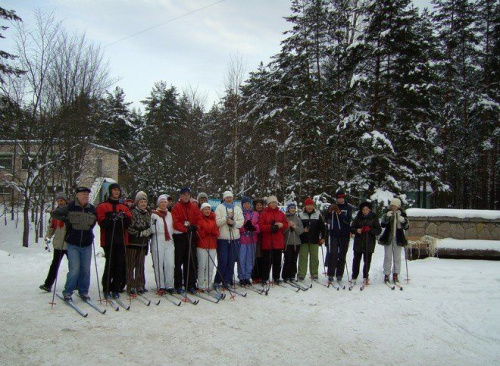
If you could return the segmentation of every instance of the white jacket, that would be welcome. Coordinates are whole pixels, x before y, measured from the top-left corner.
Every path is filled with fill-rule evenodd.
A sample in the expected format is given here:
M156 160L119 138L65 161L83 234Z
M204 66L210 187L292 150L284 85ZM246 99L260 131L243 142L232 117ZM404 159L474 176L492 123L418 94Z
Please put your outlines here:
M165 236L165 230L163 220L161 217L154 213L152 213L151 218L151 229L153 236L153 241L159 240L158 241L159 244L166 243ZM172 216L169 211L165 219L166 219L167 227L170 238L169 243L173 240L172 234L174 233Z
M225 204L220 204L215 211L217 225L219 229L220 234L218 239L227 240L236 239L240 239L240 234L239 230L244 224L244 218L242 209L238 206L234 206L233 219L235 223L233 227L229 227L226 222L227 217L232 213L223 205Z

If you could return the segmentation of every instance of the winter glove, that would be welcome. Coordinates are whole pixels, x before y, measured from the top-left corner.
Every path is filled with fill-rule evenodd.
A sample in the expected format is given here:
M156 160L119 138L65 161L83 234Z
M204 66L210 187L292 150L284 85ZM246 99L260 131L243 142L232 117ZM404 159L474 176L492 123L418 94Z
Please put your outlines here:
M403 223L405 220L405 218L403 216L399 215L397 217L399 223Z
M334 212L339 213L341 212L337 204L331 204L329 207L329 213L330 213Z
M275 224L271 226L271 232L274 233L278 232L279 228L278 225Z
M294 227L289 227L290 232L294 232Z
M149 237L152 233L151 229L147 229L142 231L141 230L140 235L142 237Z
M126 216L125 215L123 211L121 211L117 213L116 216L118 219L122 219Z
M387 217L392 217L393 215L393 211L391 210L389 210L386 214Z
M365 233L370 231L370 227L368 226L363 226L362 229L362 233Z
M244 226L245 230L250 231L255 231L255 228L252 223L251 220L246 220Z
M192 225L188 226L188 227L187 231L193 233L197 231L197 229L196 225Z

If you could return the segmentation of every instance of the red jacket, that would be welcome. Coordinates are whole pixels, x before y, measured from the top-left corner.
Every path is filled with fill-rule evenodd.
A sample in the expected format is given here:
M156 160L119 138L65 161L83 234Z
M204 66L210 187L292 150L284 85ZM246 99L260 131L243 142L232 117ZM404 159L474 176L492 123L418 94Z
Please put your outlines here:
M174 233L187 233L187 228L184 222L189 221L190 225L194 225L198 226L201 219L202 214L196 203L190 202L186 203L182 201L178 201L173 207L172 214Z
M285 214L278 208L272 210L270 207L266 207L261 213L259 219L259 225L262 237L262 241L261 248L263 250L280 249L284 249L285 245L284 236L284 231L288 226L288 221ZM271 227L275 222L279 222L283 223L283 227L282 227L275 233L271 232Z
M208 217L203 214L198 227L199 239L197 244L198 248L207 249L217 249L217 239L219 235L219 230L216 221L216 217L214 212L210 212Z
M123 220L116 221L117 224L123 222L124 227L122 229L124 237L124 244L127 245L129 244L128 239L128 232L127 228L130 226L132 219L132 215L128 207L121 203L113 203L109 200L98 205L96 209L97 215L97 219L98 223L101 228L101 232L100 236L101 242L101 248L106 246L106 230L112 230L113 225L112 221L107 213L115 212L116 213L123 212L124 216Z

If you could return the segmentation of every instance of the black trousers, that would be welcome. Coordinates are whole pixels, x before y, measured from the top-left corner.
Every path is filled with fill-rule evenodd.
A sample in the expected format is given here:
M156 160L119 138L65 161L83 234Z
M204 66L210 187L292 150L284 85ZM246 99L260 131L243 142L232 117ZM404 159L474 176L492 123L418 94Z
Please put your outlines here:
M282 249L273 249L271 250L262 250L262 269L261 273L262 277L262 281L268 281L271 269L272 267L272 276L275 281L280 279L281 271Z
M197 257L196 244L194 238L197 233L191 234L186 233L182 234L173 234L175 253L174 284L175 289L181 288L184 283L186 289L196 287L197 267L196 260L197 262Z
M125 249L125 245L122 243L113 243L104 247L106 261L102 279L102 284L104 293L111 292L118 292L122 291L126 283L126 272Z
M328 276L335 277L343 277L344 269L345 269L346 257L349 246L349 235L340 236L334 235L336 236L330 236L329 245L330 245L329 254L329 260L327 264L328 268Z
M300 250L300 245L287 245L284 254L284 262L283 266L282 275L283 280L295 279L297 272L297 263L298 257Z
M67 255L67 251L66 250L58 249L54 249L53 253L53 257L49 270L47 277L44 283L45 287L51 288L54 283L57 276L60 265L61 262L64 255L68 256Z
M368 253L358 252L355 251L354 254L352 270L352 279L357 279L357 278L359 274L361 258L363 257L364 261L363 270L363 278L368 278L372 257L372 253Z

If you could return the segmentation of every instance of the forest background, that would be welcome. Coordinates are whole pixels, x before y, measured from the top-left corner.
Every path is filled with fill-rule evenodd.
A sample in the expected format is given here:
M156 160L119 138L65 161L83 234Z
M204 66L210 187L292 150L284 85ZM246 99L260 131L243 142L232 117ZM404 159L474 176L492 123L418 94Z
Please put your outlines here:
M140 188L153 196L163 193L174 194L180 187L190 186L193 192L204 191L216 197L229 188L238 196L258 197L276 193L280 199L301 201L307 196L321 194L327 201L338 188L346 189L353 202L368 198L377 200L390 194L408 198L408 192L414 193L408 204L423 206L459 208L500 209L500 123L500 5L498 0L434 0L432 12L415 8L410 0L294 0L290 2L289 31L284 33L280 51L266 64L256 65L246 78L240 55L232 56L226 71L224 95L210 106L196 89L181 90L167 81L156 81L137 109L126 101L126 93L113 77L102 48L88 40L85 35L67 31L53 16L37 12L35 24L25 24L14 11L0 8L0 17L5 20L0 35L14 37L16 44L15 52L0 51L0 140L17 140L20 154L25 154L28 178L19 184L3 181L2 186L21 191L25 206L36 207L56 173L64 171L66 176L63 188L68 194L78 183L82 155L90 142L116 149L120 152L120 182L128 194Z

